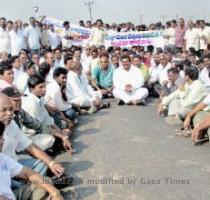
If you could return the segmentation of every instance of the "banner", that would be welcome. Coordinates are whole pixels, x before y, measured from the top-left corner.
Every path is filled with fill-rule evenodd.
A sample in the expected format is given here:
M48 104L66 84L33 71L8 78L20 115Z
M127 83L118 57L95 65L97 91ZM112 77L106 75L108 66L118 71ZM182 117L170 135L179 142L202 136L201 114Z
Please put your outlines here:
M164 42L163 35L161 31L147 31L143 32L121 32L113 34L109 34L105 39L105 46L108 47L110 46L126 48L134 46L147 46L152 45L156 48L160 47L161 48L165 47L164 46ZM70 31L72 35L76 35L78 37L72 41L72 45L79 46L86 46L87 42L92 30L84 27L79 26L74 24L70 24ZM45 17L43 21L43 23L50 25L50 24L54 25L56 31L60 33L63 29L63 23L64 21L56 19L52 17Z
M107 47L111 46L118 47L123 47L142 46L147 46L152 45L156 48L160 47L163 48L164 46L164 41L163 36L161 31L145 31L143 32L125 32L108 35L105 40L105 46Z
M87 40L88 39L90 35L92 30L84 27L79 26L74 24L70 24L70 32L71 34L76 36L76 39L72 40L72 45L79 46L86 46ZM54 25L55 31L59 33L63 30L63 23L64 21L56 19L52 17L45 17L43 21L44 24L50 25L50 24Z

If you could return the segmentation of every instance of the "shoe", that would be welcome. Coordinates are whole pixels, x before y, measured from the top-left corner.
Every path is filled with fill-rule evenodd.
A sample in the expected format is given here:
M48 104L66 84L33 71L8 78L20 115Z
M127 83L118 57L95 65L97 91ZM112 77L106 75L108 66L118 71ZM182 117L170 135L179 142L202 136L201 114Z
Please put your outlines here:
M60 176L62 177L57 177L55 176L51 178L51 180L54 186L59 190L73 185L73 177L68 177L64 175Z
M201 145L208 141L209 141L209 137L208 136L204 136L204 138L197 139L194 144L195 145Z
M101 107L101 109L110 108L110 102L102 102L100 109Z
M142 100L137 101L136 105L140 105L145 106L146 105L146 101L144 99Z
M120 98L117 103L117 105L125 105L124 100L123 102Z

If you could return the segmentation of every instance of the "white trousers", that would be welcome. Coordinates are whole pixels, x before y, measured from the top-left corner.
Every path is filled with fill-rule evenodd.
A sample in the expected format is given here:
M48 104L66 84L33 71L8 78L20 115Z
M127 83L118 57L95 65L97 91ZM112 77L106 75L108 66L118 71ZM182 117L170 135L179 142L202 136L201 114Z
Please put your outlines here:
M115 98L120 99L126 103L127 103L131 101L143 100L144 99L148 96L148 90L145 88L140 88L130 93L126 92L126 91L115 88L113 91L113 94Z

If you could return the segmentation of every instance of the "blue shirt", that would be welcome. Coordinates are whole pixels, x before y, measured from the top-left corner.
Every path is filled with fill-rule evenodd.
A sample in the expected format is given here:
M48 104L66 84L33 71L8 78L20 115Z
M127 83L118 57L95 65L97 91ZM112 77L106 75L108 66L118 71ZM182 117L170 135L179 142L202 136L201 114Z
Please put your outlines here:
M95 67L92 73L92 78L96 80L98 86L102 88L111 88L113 85L113 78L114 68L111 66L109 66L107 70L103 70L100 66L96 66L98 67Z

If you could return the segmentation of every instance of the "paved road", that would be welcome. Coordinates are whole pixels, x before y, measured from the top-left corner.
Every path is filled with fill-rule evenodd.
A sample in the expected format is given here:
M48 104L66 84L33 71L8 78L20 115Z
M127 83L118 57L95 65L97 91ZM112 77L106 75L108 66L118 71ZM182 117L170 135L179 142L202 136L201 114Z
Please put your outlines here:
M111 109L102 111L92 116L84 116L81 120L81 124L75 132L74 141L74 146L78 152L70 159L67 154L60 155L58 160L65 161L70 161L70 165L67 171L75 177L73 199L82 200L199 200L206 200L210 198L210 147L209 143L202 146L194 147L189 138L181 138L175 135L175 127L170 126L165 123L163 118L158 118L155 112L155 107L152 103L146 107L118 106L113 101ZM70 200L70 197L65 198Z

